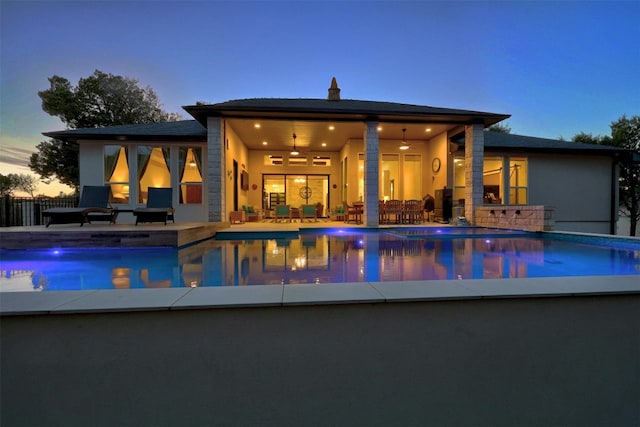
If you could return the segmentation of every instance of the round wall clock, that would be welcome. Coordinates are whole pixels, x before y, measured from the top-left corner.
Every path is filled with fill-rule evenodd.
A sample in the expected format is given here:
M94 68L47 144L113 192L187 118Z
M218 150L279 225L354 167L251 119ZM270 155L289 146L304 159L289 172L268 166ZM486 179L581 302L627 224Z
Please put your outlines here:
M440 170L441 166L441 160L437 157L433 159L432 164L432 170L435 174L436 173Z

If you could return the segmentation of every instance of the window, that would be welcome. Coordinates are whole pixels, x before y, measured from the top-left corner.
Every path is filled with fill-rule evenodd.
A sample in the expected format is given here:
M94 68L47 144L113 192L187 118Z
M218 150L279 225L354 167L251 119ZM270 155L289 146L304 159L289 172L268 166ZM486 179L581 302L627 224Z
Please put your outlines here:
M289 156L288 160L288 164L291 166L307 166L308 162L306 156Z
M504 196L503 173L504 169L503 167L504 159L501 157L485 157L483 165L483 193L484 203L491 204L502 204Z
M179 150L180 186L180 195L179 200L180 204L202 204L202 183L203 181L201 172L202 168L202 148L198 147L180 147Z
M331 166L331 157L327 156L314 156L312 161L313 166L316 166L327 167Z
M358 199L359 201L363 201L364 189L364 168L365 160L364 153L358 153Z
M283 156L279 155L265 155L264 158L264 165L271 166L279 166L283 165Z
M148 191L148 187L171 187L170 160L170 151L168 147L137 146L138 186L139 190L138 199L138 203L146 203Z
M528 190L528 163L526 158L511 158L509 161L509 204L527 204L528 202L527 194Z
M465 162L464 157L455 157L454 160L454 172L453 170L454 177L453 200L459 200L465 198Z
M128 149L124 146L120 146L108 145L104 147L104 164L105 184L111 186L110 203L129 203L129 178Z
M423 196L421 187L422 181L422 172L421 155L417 154L404 154L404 164L402 176L403 178L403 196L404 200L421 200Z
M381 190L380 194L383 200L390 200L397 199L399 196L397 189L399 174L399 156L396 154L382 154L381 159L381 167L380 186Z
M485 157L483 165L483 199L485 204L528 204L528 162L526 158L520 157ZM464 198L465 180L464 157L458 157L454 159L454 200ZM503 173L508 169L508 174Z

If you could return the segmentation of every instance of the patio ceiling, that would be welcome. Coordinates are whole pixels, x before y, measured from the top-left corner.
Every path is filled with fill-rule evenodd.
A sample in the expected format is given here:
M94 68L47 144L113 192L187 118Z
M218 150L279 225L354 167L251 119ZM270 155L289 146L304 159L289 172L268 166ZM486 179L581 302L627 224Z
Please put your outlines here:
M339 151L349 139L362 139L364 135L364 125L361 121L348 122L314 121L231 118L227 120L227 124L247 146L251 150L267 150L282 151L290 150L293 144L292 134L296 133L296 147L304 151ZM457 124L414 124L389 123L379 122L379 140L402 140L403 135L402 128L406 129L406 139L410 141L426 140L457 126ZM322 146L323 142L327 146Z

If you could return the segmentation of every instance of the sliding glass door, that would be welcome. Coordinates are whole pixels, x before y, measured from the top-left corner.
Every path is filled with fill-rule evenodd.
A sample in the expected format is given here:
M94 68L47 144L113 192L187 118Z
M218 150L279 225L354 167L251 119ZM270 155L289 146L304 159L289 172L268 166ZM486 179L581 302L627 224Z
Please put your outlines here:
M326 216L327 208L329 205L329 175L315 175L295 174L275 175L263 174L263 187L264 191L263 200L263 208L273 210L278 205L288 205L295 208L298 208L306 204L320 205L319 216Z

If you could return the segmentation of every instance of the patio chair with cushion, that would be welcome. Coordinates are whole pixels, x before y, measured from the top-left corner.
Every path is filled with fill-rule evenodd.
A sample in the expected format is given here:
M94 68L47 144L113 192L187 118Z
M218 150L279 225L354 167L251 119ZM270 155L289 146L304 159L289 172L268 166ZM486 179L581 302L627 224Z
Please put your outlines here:
M138 208L133 210L133 214L136 218L136 224L146 222L150 223L155 222L162 222L166 225L168 220L175 222L174 217L174 211L172 199L172 188L164 188L148 187L148 193L147 206L144 208Z
M110 187L106 186L84 186L82 190L80 199L77 207L73 208L51 208L43 211L43 217L47 218L46 228L53 224L59 224L80 223L81 227L85 222L98 221L107 221L111 223L115 223L118 211L110 207L109 203Z
M263 220L263 216L262 211L254 209L252 206L244 205L242 206L245 216L245 220L248 222L258 222Z
M275 207L275 212L276 222L277 222L281 219L288 219L290 223L292 219L292 215L291 210L289 205L279 205Z
M300 213L301 217L301 221L308 218L313 218L314 222L318 220L318 216L317 214L318 210L316 205L312 205L308 204L306 205L302 205L302 207Z

